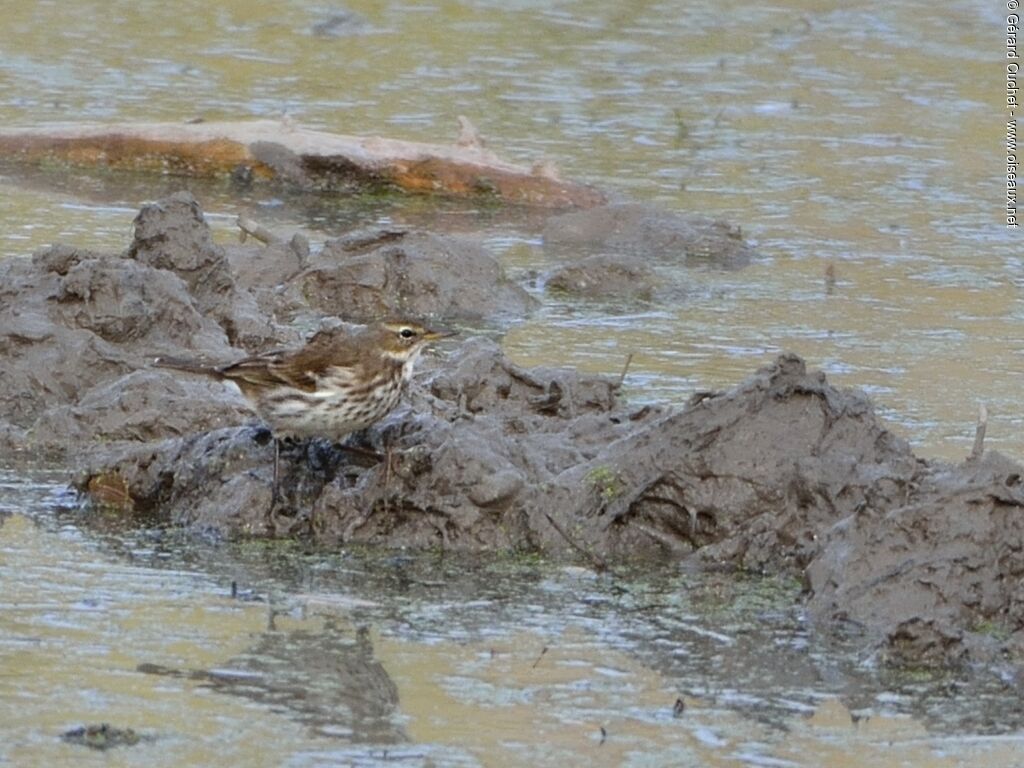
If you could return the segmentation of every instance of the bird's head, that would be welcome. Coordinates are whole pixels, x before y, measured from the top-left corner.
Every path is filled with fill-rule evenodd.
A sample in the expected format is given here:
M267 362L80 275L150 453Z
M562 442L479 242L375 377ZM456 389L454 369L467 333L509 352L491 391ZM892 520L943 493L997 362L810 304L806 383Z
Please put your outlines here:
M443 329L432 329L418 323L410 321L385 322L380 329L382 351L385 356L402 363L415 358L429 342L454 335L454 332Z

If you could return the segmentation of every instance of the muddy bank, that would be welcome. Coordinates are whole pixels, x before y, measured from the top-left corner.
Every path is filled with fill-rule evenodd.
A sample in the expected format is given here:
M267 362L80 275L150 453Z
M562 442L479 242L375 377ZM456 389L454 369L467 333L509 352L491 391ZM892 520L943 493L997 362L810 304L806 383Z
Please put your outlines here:
M615 382L554 370L524 370L509 363L491 341L471 338L416 386L408 408L366 432L360 445L392 456L391 463L369 461L327 444L294 448L285 454L285 503L270 509L270 435L256 427L234 427L112 452L79 478L79 486L116 479L136 507L205 533L308 536L322 542L469 551L508 549L571 557L599 568L632 559L692 559L701 564L806 575L810 615L821 628L854 626L891 661L931 664L993 659L1017 652L1020 639L1012 628L1021 615L1017 586L1022 541L1020 467L993 453L977 466L952 467L924 462L878 421L865 395L834 388L793 356L784 356L731 391L696 398L685 409L630 408L617 401Z
M1017 654L1024 611L1016 591L1022 560L1020 466L995 454L958 467L921 460L879 420L863 392L835 388L796 357L785 354L727 392L697 394L684 406L632 406L620 397L619 381L561 369L524 369L510 362L492 339L464 338L424 361L402 408L341 447L319 440L287 447L282 454L282 500L271 507L273 439L235 389L150 365L159 354L229 362L250 351L300 343L328 315L332 324L395 314L436 315L452 321L528 313L534 301L479 247L463 240L397 229L352 233L314 250L300 238L225 249L213 242L196 200L183 193L142 208L132 243L123 254L100 254L61 245L0 266L0 435L8 449L57 451L76 458L78 487L88 497L207 535L304 536L327 545L363 544L465 551L512 550L572 558L602 570L620 561L655 558L799 575L807 582L810 616L823 627L853 627L891 659L942 663Z
M0 447L61 453L93 441L148 440L237 424L248 411L242 400L207 382L173 379L147 370L155 356L190 357L225 362L276 346L295 345L319 328L324 318L359 323L390 316L433 317L448 322L499 323L527 316L539 304L523 287L508 279L497 261L473 240L398 227L355 231L313 248L303 237L262 236L266 242L223 246L215 242L197 201L189 193L179 193L143 207L134 222L134 238L123 253L99 253L59 244L26 258L0 262L0 352L5 364L0 374ZM605 255L568 264L552 285L573 294L649 299L660 280L647 265L636 262L654 220L673 228L676 215L630 205L631 221L646 221L643 229L617 232L618 245L637 237L628 267ZM688 216L689 228L672 242L706 238L706 228L719 226ZM728 237L718 245L731 250L738 244Z
M820 623L845 622L863 630L882 630L889 659L919 663L961 661L1024 655L1024 598L1020 586L1024 577L1024 484L1021 465L993 451L979 461L956 466L929 465L892 505L880 505L870 498L823 533L820 551L806 570L811 592L810 613Z
M784 356L735 389L698 398L686 408L631 407L618 401L616 381L553 369L523 369L507 361L496 343L477 337L464 342L416 384L406 409L364 432L362 446L378 452L394 451L391 462L369 462L326 444L294 447L286 456L286 505L270 510L272 440L260 426L228 427L157 443L116 448L82 478L82 487L98 477L119 477L136 507L162 510L174 522L220 533L305 534L333 542L470 550L507 548L582 556L596 564L622 559L698 554L707 561L757 569L801 569L819 552L818 533L866 502L892 505L924 468L904 443L882 427L864 396L834 389L796 357Z
M395 314L442 317L449 321L478 320L484 314L514 318L529 312L536 302L521 287L508 281L496 261L474 242L415 231L336 240L311 255L301 240L224 248L215 243L197 202L186 192L143 207L135 221L134 239L122 254L99 253L62 245L42 250L29 259L8 259L0 265L0 447L62 453L88 443L148 439L198 432L252 417L241 398L207 382L172 378L147 370L156 356L182 356L229 361L247 352L300 343L306 333L316 330L323 316L354 322Z

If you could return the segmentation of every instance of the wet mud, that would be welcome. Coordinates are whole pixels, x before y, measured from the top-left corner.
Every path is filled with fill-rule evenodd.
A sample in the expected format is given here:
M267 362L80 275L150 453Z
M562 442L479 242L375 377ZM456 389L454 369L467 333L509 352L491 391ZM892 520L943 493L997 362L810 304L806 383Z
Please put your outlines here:
M756 259L756 253L744 239L739 228L724 221L699 215L668 212L646 205L631 203L614 204L562 214L548 219L543 229L545 251L563 262L543 276L545 289L583 299L641 300L646 301L669 300L684 294L686 289L683 266L730 270L742 269Z
M1018 586L1024 562L1021 465L992 452L957 466L922 460L877 417L866 394L836 387L794 355L782 355L727 391L698 393L684 406L629 404L615 378L588 376L569 369L523 368L511 362L492 339L467 335L423 361L402 408L342 446L315 440L287 446L282 453L281 500L271 505L274 440L237 391L228 386L151 366L158 355L225 361L277 346L298 344L327 317L355 323L395 314L437 317L454 324L525 316L537 302L479 246L464 240L405 230L352 233L313 251L301 238L225 248L214 243L197 202L182 192L141 209L131 244L123 254L99 254L61 245L0 266L0 445L9 452L55 454L73 466L84 503L103 503L207 535L300 536L328 545L362 544L469 552L511 550L573 559L603 570L631 560L666 560L799 576L805 583L808 615L824 630L853 631L895 663L947 664L1020 658L1024 610ZM562 265L563 276L589 262L607 267L583 278L562 277L561 289L601 296L600 284L644 286L643 252L654 266L667 259L738 269L754 255L736 230L720 222L667 220L639 206L621 206L595 219L593 210L553 220L544 236L555 260L560 248L579 246L584 260ZM631 273L610 252L638 265Z

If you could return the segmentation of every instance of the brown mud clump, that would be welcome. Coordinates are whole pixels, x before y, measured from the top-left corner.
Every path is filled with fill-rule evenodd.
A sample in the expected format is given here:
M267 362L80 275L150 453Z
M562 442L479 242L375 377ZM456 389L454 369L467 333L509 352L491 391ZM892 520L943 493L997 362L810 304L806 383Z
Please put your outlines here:
M256 351L300 343L327 314L334 322L371 320L376 313L436 315L450 321L527 313L534 303L479 246L429 233L387 230L353 233L315 250L299 238L224 249L214 243L196 201L182 193L142 209L131 246L122 254L102 254L61 246L0 264L0 440L6 448L77 455L79 488L87 500L201 532L229 536L303 536L327 545L362 544L466 551L511 550L571 558L598 568L652 558L801 575L807 584L809 616L821 627L852 626L891 660L936 663L1021 656L1024 610L1019 587L1024 570L1024 468L991 452L956 467L920 459L878 419L866 394L836 387L793 355L783 355L728 391L696 395L684 407L630 405L621 399L619 380L552 368L526 369L511 362L494 341L478 337L450 343L443 356L424 359L403 406L341 447L319 439L285 446L281 453L279 503L271 504L274 439L233 387L151 366L158 355L229 363ZM721 226L712 226L736 252L725 263L741 263L745 245ZM649 222L632 208L601 236L620 237L624 223ZM672 250L675 235L653 232Z
M881 634L890 661L920 663L997 658L1006 653L1018 659L1024 657L1024 488L1020 465L991 451L980 460L953 467L937 465L918 475L904 497L882 507L870 499L825 531L821 549L806 571L812 595L809 605L811 615L824 626L838 619Z
M554 258L564 262L544 276L546 289L588 299L639 300L672 300L685 293L686 286L679 283L685 272L678 269L683 266L728 270L743 269L757 256L738 228L726 222L698 215L666 211L650 205L634 203L618 203L554 216L547 221L543 233L544 249Z
M291 284L296 304L306 303L320 314L334 314L343 306L345 319L357 322L372 322L382 317L435 315L464 320L502 316L521 317L533 310L537 303L524 289L506 278L499 263L480 246L463 239L429 233L394 230L379 232L362 232L327 242L321 252L310 258L306 268Z

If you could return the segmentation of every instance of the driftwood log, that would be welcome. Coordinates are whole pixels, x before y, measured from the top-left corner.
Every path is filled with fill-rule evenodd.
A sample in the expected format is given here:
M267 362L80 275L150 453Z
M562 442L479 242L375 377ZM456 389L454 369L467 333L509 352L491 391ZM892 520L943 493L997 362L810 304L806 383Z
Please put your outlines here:
M274 180L308 191L349 192L388 190L451 196L492 198L500 202L554 208L596 206L606 201L603 194L594 188L561 180L549 164L539 163L531 168L506 162L485 147L469 121L460 117L460 136L452 146L372 137L355 137L305 129L286 121L221 122L127 124L54 124L23 128L0 128L0 160L39 164L64 163L79 167L153 172L194 177L232 177L255 181Z

